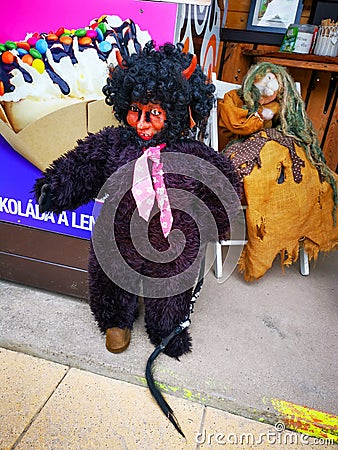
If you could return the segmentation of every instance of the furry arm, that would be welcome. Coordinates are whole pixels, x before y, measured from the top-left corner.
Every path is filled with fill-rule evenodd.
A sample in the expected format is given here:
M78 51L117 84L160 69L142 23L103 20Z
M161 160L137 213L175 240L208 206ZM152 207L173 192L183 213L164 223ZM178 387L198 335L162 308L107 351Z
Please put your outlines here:
M118 135L108 127L95 134L89 134L84 140L79 140L76 147L53 162L46 170L41 178L37 179L33 189L36 199L39 203L42 212L47 211L52 211L56 213L60 213L64 210L73 210L95 198L104 183L114 170L114 165L112 162L116 141ZM109 161L109 172L107 169L107 161Z
M239 181L236 171L231 161L223 154L216 152L211 148L208 157L208 162L218 169L224 176L217 177L217 179L212 180L211 187L217 187L218 191L222 193L219 199L207 186L203 186L200 194L203 201L207 204L213 215L216 222L220 240L229 238L230 226L230 221L237 216L239 203L242 193L242 185Z
M223 154L216 152L211 148L200 142L191 140L189 144L182 145L181 151L192 154L200 158L200 163L196 163L194 170L203 174L203 179L208 180L204 183L198 183L199 186L197 195L210 210L216 223L220 239L225 239L229 233L229 218L235 217L237 213L237 209L242 191L242 187L234 167L230 159ZM207 161L210 164L204 164L203 160Z

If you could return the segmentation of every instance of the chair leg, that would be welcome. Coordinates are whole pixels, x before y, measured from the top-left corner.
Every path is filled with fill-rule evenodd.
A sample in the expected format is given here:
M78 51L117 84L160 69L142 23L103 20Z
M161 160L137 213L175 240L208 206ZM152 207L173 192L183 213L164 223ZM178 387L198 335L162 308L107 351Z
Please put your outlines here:
M217 278L221 278L222 276L222 247L220 243L221 242L216 242L215 245L215 260L214 265L215 277Z
M305 276L309 275L310 271L309 264L309 259L307 254L302 245L300 248L299 262L300 260L300 273L304 276Z

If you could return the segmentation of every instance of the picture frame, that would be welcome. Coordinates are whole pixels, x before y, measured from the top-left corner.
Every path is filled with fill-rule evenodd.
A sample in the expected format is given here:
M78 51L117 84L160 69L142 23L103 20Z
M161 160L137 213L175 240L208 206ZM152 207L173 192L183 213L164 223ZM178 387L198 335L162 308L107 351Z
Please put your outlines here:
M338 0L318 0L313 3L311 10L309 19L311 24L320 25L322 20L330 18L334 20L334 21L338 21Z
M246 29L249 30L263 32L269 32L283 34L284 35L290 24L295 24L299 23L303 6L302 0L251 0L250 8L249 12L247 25Z

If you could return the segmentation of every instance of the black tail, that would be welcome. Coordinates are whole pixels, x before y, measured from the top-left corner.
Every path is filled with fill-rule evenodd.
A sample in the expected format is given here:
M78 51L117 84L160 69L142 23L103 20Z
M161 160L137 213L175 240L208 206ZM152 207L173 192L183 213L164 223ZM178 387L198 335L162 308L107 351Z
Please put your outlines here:
M179 433L185 438L185 436L173 411L160 392L157 388L154 381L152 371L152 365L157 357L166 347L172 339L190 325L190 320L188 317L187 320L179 325L165 338L162 341L155 349L148 359L146 367L146 378L149 389L152 395L163 412L171 422ZM203 284L204 278L203 278L205 266L205 255L201 264L199 278L194 290L190 306L190 312L193 312L194 304L200 293Z
M146 369L146 378L149 389L152 395L163 412L168 418L174 426L179 433L185 438L184 434L172 409L163 397L161 393L156 386L153 378L152 369L152 365L157 356L162 352L173 337L181 333L190 323L190 321L188 321L183 324L176 327L167 337L162 340L161 344L158 345L150 356L147 362Z

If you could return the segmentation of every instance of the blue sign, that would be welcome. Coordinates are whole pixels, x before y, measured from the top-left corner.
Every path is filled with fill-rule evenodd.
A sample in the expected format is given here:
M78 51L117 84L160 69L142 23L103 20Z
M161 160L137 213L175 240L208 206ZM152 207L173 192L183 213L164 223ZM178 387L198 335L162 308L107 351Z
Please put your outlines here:
M24 158L12 148L2 136L0 136L0 165L1 169L0 188L0 220L11 223L81 238L89 239L94 225L94 220L92 213L94 201L73 211L65 211L58 215L54 213L46 213L40 214L38 205L35 201L33 192L33 187L36 179L42 176L41 171Z

